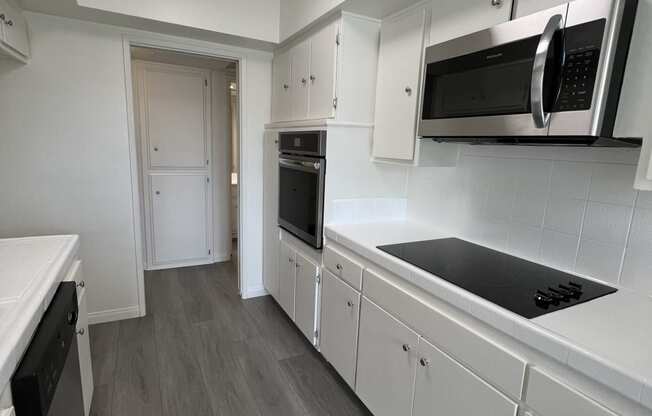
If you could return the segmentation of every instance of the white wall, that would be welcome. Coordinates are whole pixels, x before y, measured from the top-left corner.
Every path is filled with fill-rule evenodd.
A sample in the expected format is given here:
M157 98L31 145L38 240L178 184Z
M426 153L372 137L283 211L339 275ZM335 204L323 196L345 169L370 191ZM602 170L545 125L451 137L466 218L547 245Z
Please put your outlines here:
M280 0L280 24L279 41L282 42L298 31L302 29L346 1L344 0L313 0L309 1L303 0Z
M139 209L132 207L132 196L122 36L128 30L68 19L28 13L34 58L25 67L9 61L0 61L0 158L0 237L40 234L77 233L81 235L81 255L85 263L84 269L89 289L89 310L95 319L138 314L138 301L134 214ZM247 196L247 215L254 218L246 223L248 262L242 263L242 272L251 287L261 282L262 239L261 218L262 139L264 123L269 121L271 94L271 55L252 51L247 53L244 86L247 102L242 139L247 172L246 185L252 195ZM191 42L180 39L165 37L186 43ZM202 47L209 49L210 44L202 43Z
M266 41L275 43L279 41L279 13L280 9L279 0L157 0L129 0L125 1L103 0L76 0L81 6L169 23Z

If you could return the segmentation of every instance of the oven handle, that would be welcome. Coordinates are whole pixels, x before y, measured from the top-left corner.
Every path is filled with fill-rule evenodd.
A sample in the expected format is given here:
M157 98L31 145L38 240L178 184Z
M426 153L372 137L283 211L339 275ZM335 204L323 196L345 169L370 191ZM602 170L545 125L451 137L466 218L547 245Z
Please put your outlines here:
M544 109L544 93L543 88L547 58L555 33L559 30L563 30L563 17L559 13L550 18L541 36L535 55L532 73L531 94L531 106L534 123L536 128L544 128L548 125L550 118L550 113L546 113Z
M279 158L279 165L293 169L313 172L318 172L321 168L321 162L316 162L300 161L291 159Z

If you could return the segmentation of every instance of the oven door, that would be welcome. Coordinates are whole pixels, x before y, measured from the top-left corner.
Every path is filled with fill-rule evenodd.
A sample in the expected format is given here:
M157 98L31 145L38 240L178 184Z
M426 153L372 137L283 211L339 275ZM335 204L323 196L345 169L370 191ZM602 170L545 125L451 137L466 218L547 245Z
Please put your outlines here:
M507 136L540 136L548 134L550 112L559 94L564 56L563 35L564 19L568 5L564 5L509 22L460 38L429 47L426 51L426 65L423 84L422 116L419 125L419 135L423 137L484 137Z
M322 247L323 235L323 221L324 187L326 163L325 159L300 156L281 155L279 159L279 216L278 221L279 225L313 247L318 249Z

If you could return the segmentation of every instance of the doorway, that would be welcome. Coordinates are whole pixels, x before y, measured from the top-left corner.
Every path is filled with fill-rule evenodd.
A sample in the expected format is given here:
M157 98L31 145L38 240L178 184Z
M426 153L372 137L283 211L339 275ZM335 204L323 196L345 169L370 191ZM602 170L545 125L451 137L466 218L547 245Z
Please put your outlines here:
M159 270L224 262L233 260L237 271L237 202L239 133L238 128L238 92L237 83L238 61L148 47L130 46L133 99L133 110L139 178L141 231L143 236L143 260L145 270Z

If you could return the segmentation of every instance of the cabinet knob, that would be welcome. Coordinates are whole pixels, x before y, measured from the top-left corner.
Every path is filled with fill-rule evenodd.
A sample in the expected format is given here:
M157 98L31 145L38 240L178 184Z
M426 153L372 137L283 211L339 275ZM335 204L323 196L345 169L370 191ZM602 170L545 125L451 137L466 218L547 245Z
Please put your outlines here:
M289 85L288 84L284 84L283 87L286 91L287 90L289 89Z
M155 191L156 196L157 195L160 195L161 192L159 191Z
M9 26L13 26L13 21L11 20L9 20L5 23Z
M495 7L499 7L502 6L503 2L503 0L491 0L491 5Z
M411 346L408 344L403 344L402 347L403 351L408 352L411 350Z
M306 78L302 78L301 81L302 84L305 85L306 85L307 81Z
M78 335L83 336L85 334L85 330L86 329L82 328L78 330L77 333Z
M336 268L338 271L342 271L343 270L343 266L342 265L338 263L337 265L336 263Z
M154 147L153 150L156 152L159 150L158 147Z
M346 304L347 304L347 307L351 308L355 305L354 304L352 301L348 300Z
M0 15L0 21L5 22L5 14L3 13L1 14Z
M85 282L86 281L82 280L77 284L78 287L83 288L85 287Z
M294 259L290 258L288 258L289 263L294 263Z
M310 79L313 83L316 79L317 78L313 75L310 75Z
M408 86L405 89L405 93L409 96L413 95L412 94L412 88Z
M419 360L419 364L423 367L430 367L431 363L429 359L425 358L422 358Z

